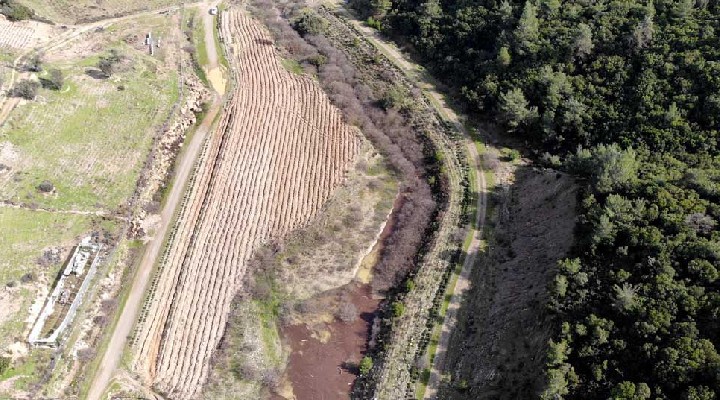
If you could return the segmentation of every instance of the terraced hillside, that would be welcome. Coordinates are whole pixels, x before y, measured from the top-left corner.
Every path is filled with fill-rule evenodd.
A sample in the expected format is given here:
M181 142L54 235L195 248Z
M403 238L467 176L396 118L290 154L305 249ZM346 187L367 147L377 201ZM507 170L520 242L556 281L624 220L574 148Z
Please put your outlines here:
M225 327L231 302L246 271L246 263L254 249L271 239L280 237L304 225L319 211L334 189L343 182L346 170L354 160L360 145L356 130L344 123L338 110L333 107L317 83L308 77L293 74L285 70L275 52L271 38L258 23L239 11L230 11L222 15L222 36L228 47L234 69L235 90L227 104L216 132L208 143L192 187L158 272L136 334L135 366L156 389L172 398L191 398L197 393L208 372L208 363Z

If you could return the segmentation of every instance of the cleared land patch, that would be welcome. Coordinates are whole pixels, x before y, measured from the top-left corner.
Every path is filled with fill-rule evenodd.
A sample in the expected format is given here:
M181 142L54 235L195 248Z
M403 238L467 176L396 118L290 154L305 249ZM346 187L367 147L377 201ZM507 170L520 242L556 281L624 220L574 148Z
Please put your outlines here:
M136 336L136 368L160 391L172 397L189 398L197 394L208 373L210 359L223 333L233 297L239 288L253 250L270 240L280 238L297 228L305 226L320 210L335 188L342 183L359 150L358 132L343 122L339 111L333 107L317 83L310 78L290 73L283 68L268 35L257 22L236 10L222 14L222 35L231 55L236 88L210 141L196 178L169 245L168 257L162 261Z

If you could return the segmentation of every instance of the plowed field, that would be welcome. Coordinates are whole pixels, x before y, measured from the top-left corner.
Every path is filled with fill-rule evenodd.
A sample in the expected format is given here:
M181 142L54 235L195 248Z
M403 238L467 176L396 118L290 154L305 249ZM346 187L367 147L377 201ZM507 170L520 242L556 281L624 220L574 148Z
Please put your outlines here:
M160 391L172 398L182 399L194 397L207 376L209 360L220 339L228 317L230 302L238 290L252 252L261 244L305 225L315 216L336 187L341 184L359 149L360 142L355 129L347 125L314 80L286 71L280 63L269 34L255 21L237 10L222 14L222 35L229 50L235 84L235 89L200 163L186 202L178 219L175 234L171 235L167 256L161 263L135 337L135 367Z

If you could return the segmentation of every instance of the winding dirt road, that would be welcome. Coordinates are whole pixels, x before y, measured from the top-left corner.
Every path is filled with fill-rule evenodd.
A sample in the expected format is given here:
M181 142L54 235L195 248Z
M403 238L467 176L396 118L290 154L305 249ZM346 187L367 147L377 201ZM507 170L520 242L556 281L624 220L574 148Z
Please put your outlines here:
M137 319L141 307L145 292L151 277L154 265L163 247L163 242L172 223L173 216L185 193L187 182L191 175L196 160L216 116L222 105L222 99L220 95L216 94L212 104L200 125L193 136L191 142L186 144L186 150L175 171L175 180L170 193L161 214L161 220L153 240L149 244L144 254L133 281L130 293L104 354L95 375L88 392L87 400L99 400L112 380L124 351L127 342ZM212 28L212 17L207 15L203 18L210 18L210 30L205 32L206 46L208 50L209 70L218 69L218 60ZM203 8L216 5L218 1L202 3ZM215 90L219 92L217 86L213 84Z
M483 167L473 138L465 128L462 120L447 103L444 96L437 88L431 78L393 43L383 38L373 29L363 25L356 20L351 19L356 28L417 85L446 122L450 123L466 137L465 146L470 160L470 164L476 166L476 180L474 189L477 194L477 209L474 229L469 232L472 236L462 268L454 287L449 287L447 292L452 294L441 329L441 333L424 396L425 399L435 399L442 374L445 367L444 362L452 332L457 322L457 313L460 307L464 295L470 287L470 276L481 244L486 216L486 182Z

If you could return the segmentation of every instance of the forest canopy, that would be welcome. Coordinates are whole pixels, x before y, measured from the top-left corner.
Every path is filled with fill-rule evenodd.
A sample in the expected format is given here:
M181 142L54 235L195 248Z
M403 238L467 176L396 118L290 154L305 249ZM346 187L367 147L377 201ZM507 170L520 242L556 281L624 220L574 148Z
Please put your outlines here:
M527 141L538 159L572 171L587 182L581 196L580 220L573 255L560 263L549 306L557 317L557 333L549 347L545 399L715 399L720 393L720 231L720 1L714 0L640 1L582 1L354 0L353 5L394 38L410 46L439 79L450 85L470 113L501 124L508 132Z

